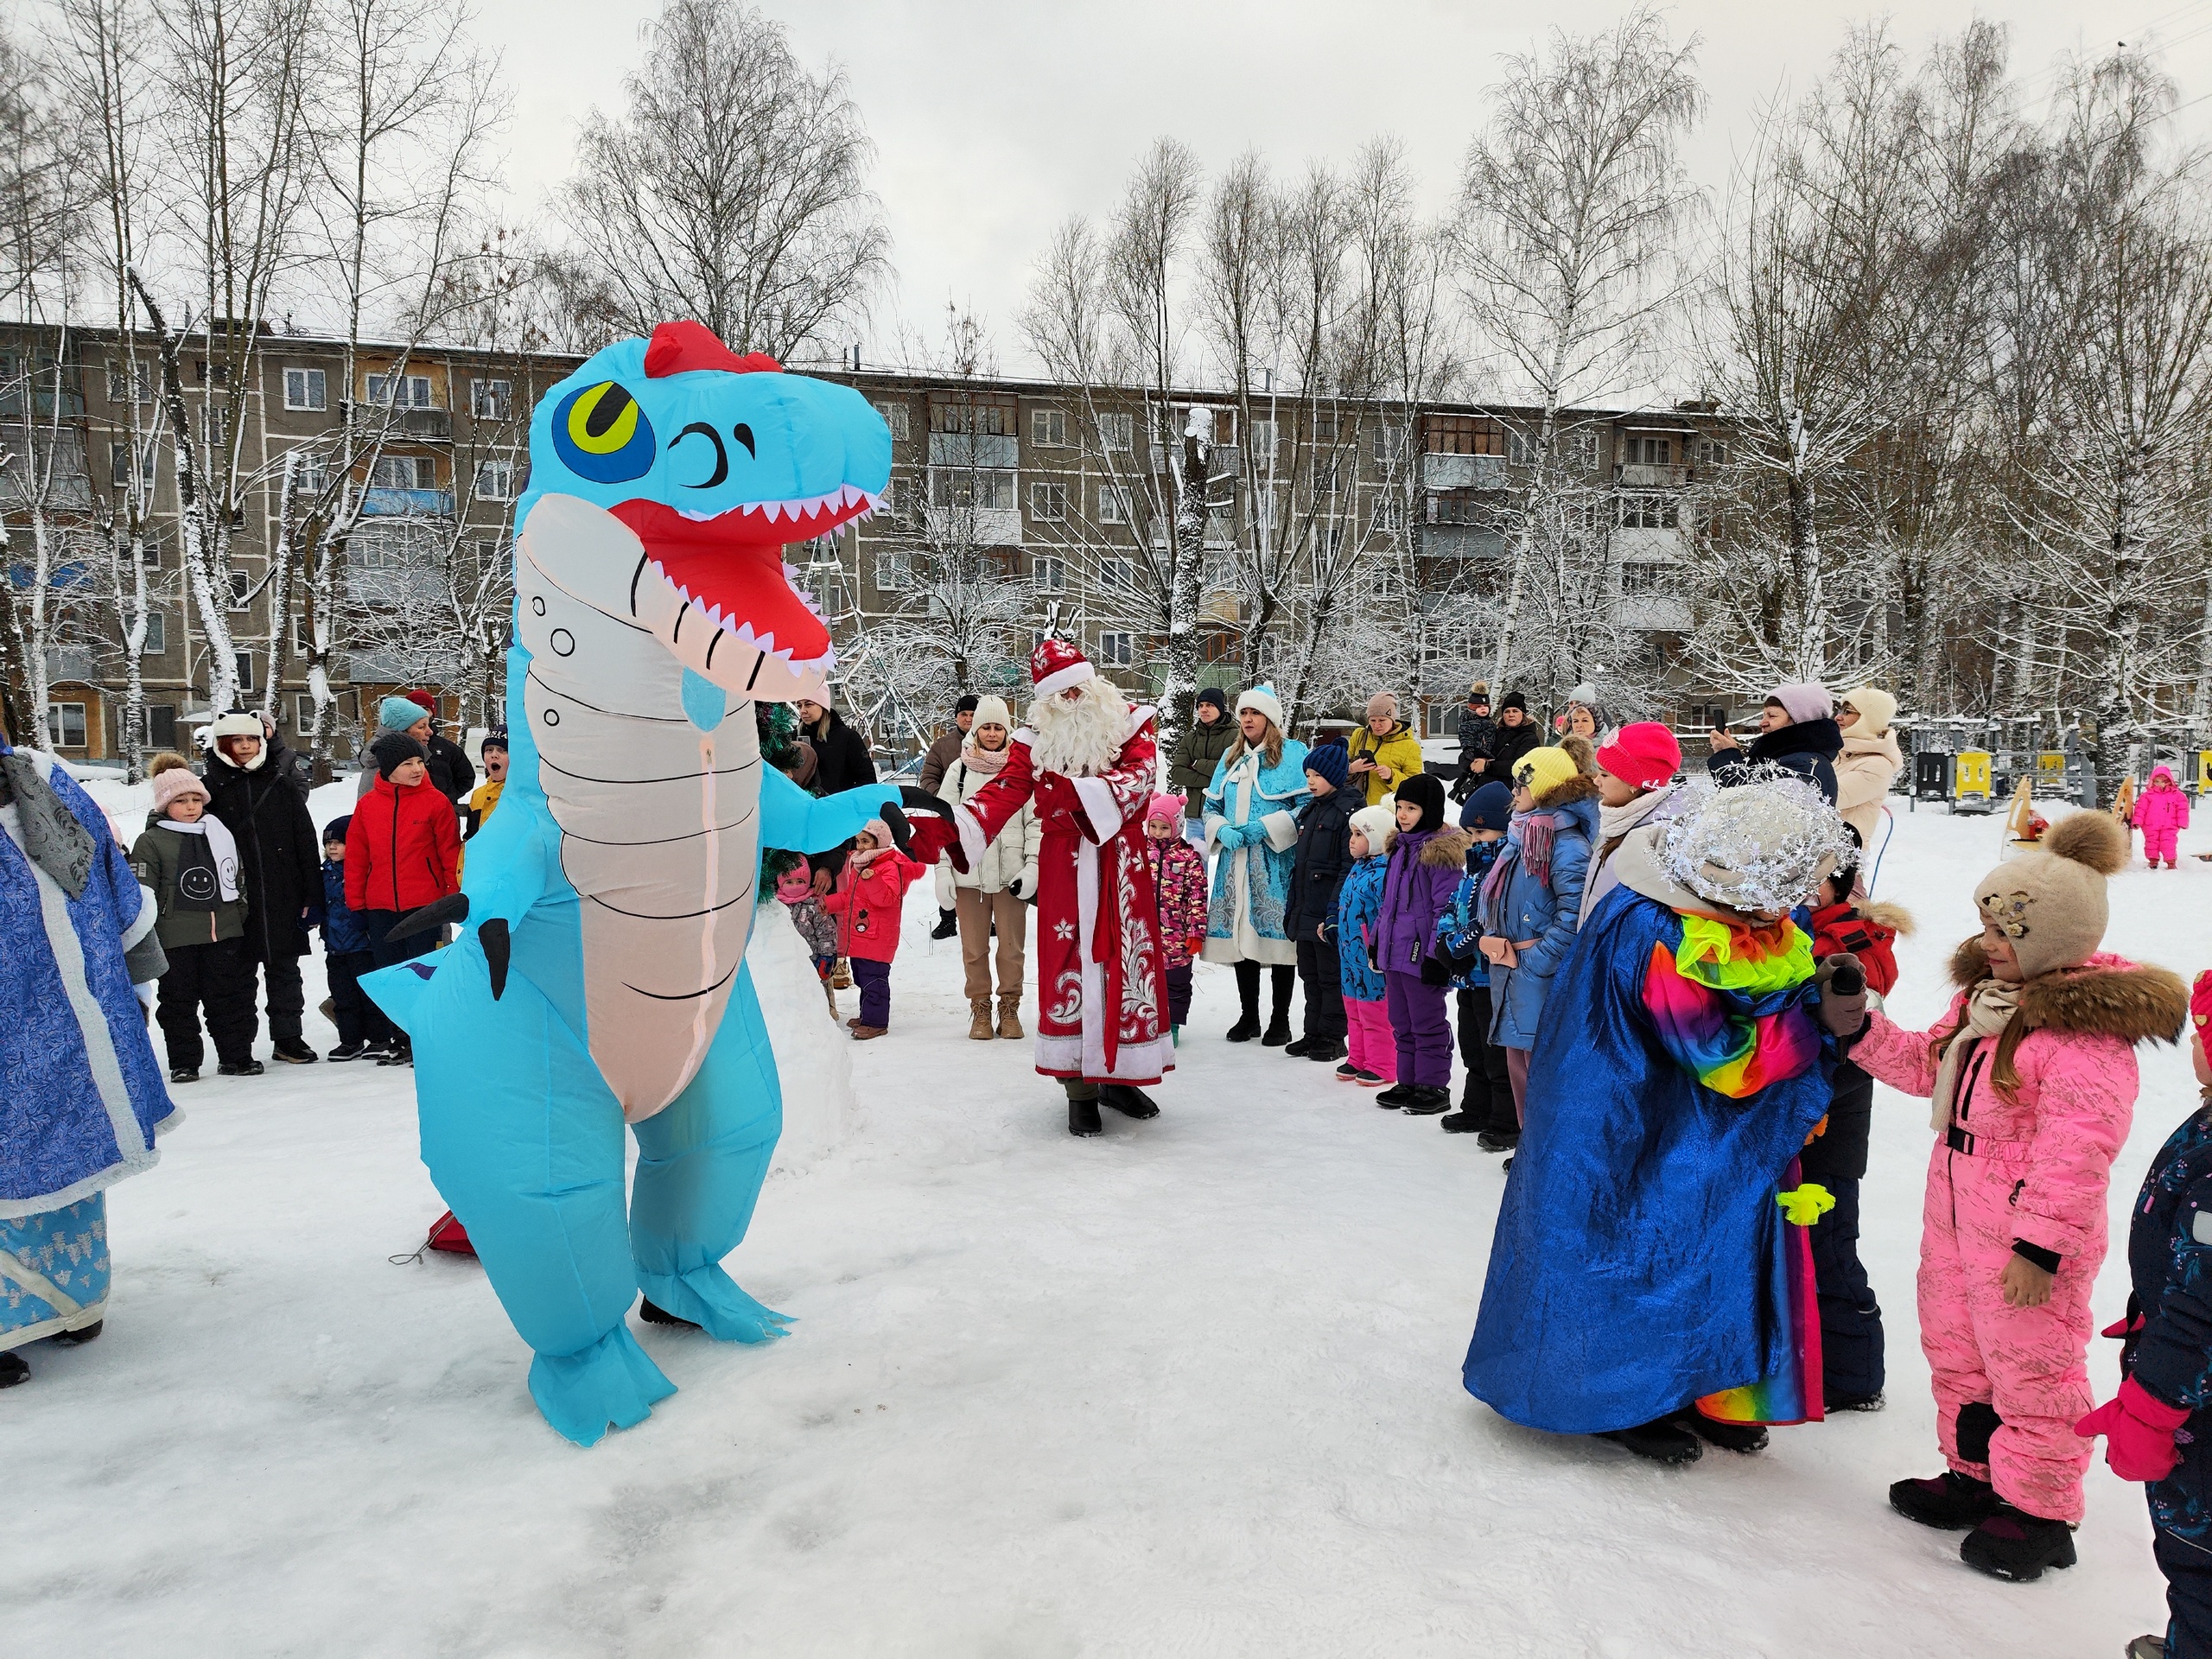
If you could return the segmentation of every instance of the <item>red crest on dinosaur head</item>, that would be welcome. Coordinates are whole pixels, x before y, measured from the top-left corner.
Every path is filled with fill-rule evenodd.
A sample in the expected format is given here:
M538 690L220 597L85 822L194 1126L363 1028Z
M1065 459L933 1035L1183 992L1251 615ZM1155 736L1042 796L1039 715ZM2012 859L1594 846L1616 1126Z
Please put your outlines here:
M714 370L731 372L782 372L782 365L764 353L736 356L707 326L695 321L677 321L658 324L652 334L645 359L645 369L648 378L660 378L688 372Z

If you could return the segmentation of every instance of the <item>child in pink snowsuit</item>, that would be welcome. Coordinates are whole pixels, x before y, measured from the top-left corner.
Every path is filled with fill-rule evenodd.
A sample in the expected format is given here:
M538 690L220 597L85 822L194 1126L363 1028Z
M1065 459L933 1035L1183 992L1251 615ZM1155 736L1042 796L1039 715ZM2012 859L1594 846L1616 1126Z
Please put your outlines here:
M2093 1403L2086 1363L2092 1287L2106 1251L2108 1170L2127 1135L2138 1088L2135 1044L2178 1035L2188 999L2177 977L2099 950L2107 920L2106 878L2126 864L2129 837L2113 817L2086 810L2059 822L2035 849L1995 868L1976 889L1984 930L1954 955L1953 976L1960 988L1945 1016L1929 1032L1904 1031L1876 1011L1848 1053L1857 1065L1903 1093L1932 1098L1936 1133L1924 1203L1917 1304L1948 1472L1891 1485L1891 1504L1916 1522L1970 1531L1960 1552L1970 1567L2018 1581L2075 1560L2071 1529L2081 1521L2089 1447L2072 1427Z
M2152 769L2148 787L2135 801L2131 821L2142 833L2147 865L2155 869L2162 860L2169 869L2176 868L2178 833L2188 825L2190 814L2190 798L2178 788L2173 772L2163 764Z
M1201 951L1206 931L1209 898L1203 858L1193 845L1183 839L1185 804L1181 795L1155 793L1147 808L1144 832L1160 924L1158 934L1167 993L1172 1037L1178 1046L1182 1026L1187 1022L1192 991L1192 963Z

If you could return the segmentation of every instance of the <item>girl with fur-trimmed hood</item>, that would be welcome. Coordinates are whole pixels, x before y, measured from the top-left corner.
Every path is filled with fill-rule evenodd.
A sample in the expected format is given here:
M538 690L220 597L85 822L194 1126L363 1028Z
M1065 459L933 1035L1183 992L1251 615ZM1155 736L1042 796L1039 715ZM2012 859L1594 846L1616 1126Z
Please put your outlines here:
M1449 1108L1453 1037L1446 1005L1450 969L1434 958L1438 921L1450 906L1462 874L1471 833L1445 826L1446 789L1441 779L1423 772L1402 780L1395 798L1396 839L1389 856L1382 900L1369 947L1371 963L1382 973L1396 1053L1398 1084L1376 1097L1376 1105L1418 1115L1441 1113Z
M1511 774L1516 808L1505 849L1484 880L1481 950L1490 963L1492 1009L1491 1042L1506 1051L1516 1109L1525 1122L1529 1059L1549 986L1573 945L1579 926L1583 888L1599 828L1598 785L1581 763L1588 750L1578 738L1567 745L1532 749L1514 763Z
M2125 865L2127 832L2107 814L2083 810L2058 822L2037 848L1995 868L1975 889L1982 931L1959 948L1951 967L1958 990L1946 1015L1927 1032L1904 1031L1878 1011L1866 1015L1850 1058L1883 1083L1933 1102L1934 1145L1928 1178L1918 1285L1923 1347L1930 1363L1946 1472L1891 1485L1892 1506L1923 1524L1969 1531L1960 1553L1970 1567L2020 1581L2076 1560L2071 1533L2082 1518L2089 1446L2073 1429L2093 1403L2086 1365L2092 1287L2106 1251L2109 1168L2127 1135L2139 1084L2134 1046L2147 1039L2176 1040L2183 1028L2189 999L2178 977L2100 950L2107 919L2107 878ZM1854 1027L1822 1009L1832 1029Z

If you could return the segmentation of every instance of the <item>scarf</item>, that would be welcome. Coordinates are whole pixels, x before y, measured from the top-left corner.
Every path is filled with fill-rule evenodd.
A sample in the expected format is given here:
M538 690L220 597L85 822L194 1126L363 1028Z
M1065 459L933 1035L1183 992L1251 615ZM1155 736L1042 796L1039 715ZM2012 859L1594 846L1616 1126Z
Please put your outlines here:
M1773 923L1748 925L1691 913L1681 914L1685 935L1675 955L1678 973L1711 988L1736 991L1754 999L1801 984L1815 972L1810 939L1788 917Z
M1940 1135L1950 1126L1958 1079L1968 1050L1975 1045L1968 1040L1996 1038L2003 1033L2018 1007L2024 986L1990 978L1980 981L1969 994L1962 1010L1962 1025L1946 1048L1936 1075L1931 1097L1931 1128Z
M165 818L156 821L156 827L186 836L201 838L198 843L188 842L182 850L176 885L176 905L182 909L213 910L219 902L234 902L240 897L238 881L238 861L235 840L228 826L212 816L187 824Z
M1491 864L1481 887L1482 911L1486 918L1493 915L1515 867L1525 868L1541 883L1548 887L1556 820L1550 813L1534 811L1516 817L1501 851Z
M1006 746L996 751L982 750L971 737L963 742L960 753L961 763L967 770L988 778L1002 770L1011 752L1012 745L1010 738Z
M83 898L98 846L93 835L65 805L28 753L8 748L0 753L0 807L12 804L16 807L16 836L33 865L46 873L73 901Z

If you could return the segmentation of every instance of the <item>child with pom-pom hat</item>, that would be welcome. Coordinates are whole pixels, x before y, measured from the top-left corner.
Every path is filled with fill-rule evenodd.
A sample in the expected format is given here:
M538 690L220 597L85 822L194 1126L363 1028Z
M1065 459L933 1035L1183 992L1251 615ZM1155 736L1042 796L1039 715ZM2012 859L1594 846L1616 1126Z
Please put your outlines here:
M1924 1208L1917 1304L1947 1471L1891 1487L1892 1506L1923 1524L1967 1531L1961 1559L1990 1575L2024 1581L2076 1560L2071 1533L2082 1518L2088 1447L2074 1429L2093 1403L2086 1363L2091 1288L2106 1252L2109 1167L2126 1137L2138 1088L2135 1046L2179 1036L2188 995L2175 975L2101 950L2107 918L2107 880L2128 857L2127 831L2108 815L2082 810L2058 822L2037 848L1991 870L1974 892L1981 929L1953 956L1956 994L1946 1015L1927 1032L1904 1031L1878 1011L1859 1019L1832 988L1822 1016L1852 1042L1851 1058L1880 1081L1933 1103L1934 1141Z

